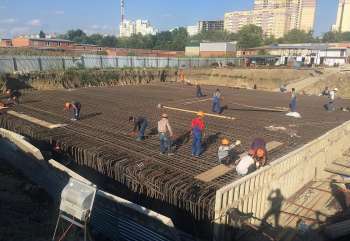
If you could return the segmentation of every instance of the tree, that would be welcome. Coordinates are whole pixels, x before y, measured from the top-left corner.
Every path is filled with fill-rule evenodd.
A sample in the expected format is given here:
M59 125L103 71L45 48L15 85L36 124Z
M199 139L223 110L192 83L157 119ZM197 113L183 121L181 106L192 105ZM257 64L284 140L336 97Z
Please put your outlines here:
M263 33L262 28L251 24L252 25L247 25L241 28L238 33L238 43L239 47L243 49L256 47L261 46L261 45L263 42Z
M39 34L39 38L46 38L46 35L43 30L40 30Z
M78 30L70 30L63 36L67 39L75 42L82 43L89 43L86 33L80 29L76 29Z
M302 30L294 29L290 31L283 37L283 43L292 43L290 44L297 43L310 43L315 42L315 40L312 35L313 34L311 31L307 33L308 32L306 32Z
M199 33L191 38L191 42L198 42L196 43L205 42L226 42L237 41L238 39L238 37L236 33L230 33L226 31L215 30L212 30L208 31L203 31Z
M322 38L322 42L327 43L336 42L340 42L342 38L342 34L339 32L333 31L329 31L324 34Z

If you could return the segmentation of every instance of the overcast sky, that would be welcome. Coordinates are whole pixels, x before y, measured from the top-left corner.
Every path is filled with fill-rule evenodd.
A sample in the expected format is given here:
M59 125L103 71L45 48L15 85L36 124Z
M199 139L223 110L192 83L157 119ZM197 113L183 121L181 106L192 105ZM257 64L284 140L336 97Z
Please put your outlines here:
M102 33L117 34L120 17L120 0L0 0L0 38L5 37L12 37L20 34L33 33L37 33L42 29L46 32L50 32L63 33L70 29L75 29L80 28L89 33ZM223 19L224 12L239 10L247 10L252 8L253 4L253 0L126 0L126 13L127 19L149 19L153 25L161 30L167 30L175 27L193 25L199 20L206 20ZM318 0L318 4L316 24L316 34L318 35L329 30L336 18L338 0Z

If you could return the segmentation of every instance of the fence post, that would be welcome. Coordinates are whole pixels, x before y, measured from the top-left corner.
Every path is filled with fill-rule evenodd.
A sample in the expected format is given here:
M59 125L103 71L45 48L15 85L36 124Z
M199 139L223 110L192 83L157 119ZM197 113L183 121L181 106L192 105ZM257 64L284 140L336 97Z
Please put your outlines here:
M177 60L178 58L178 66L176 67L180 68L180 60L178 56Z
M42 71L43 71L42 63L42 59L40 57L38 58L39 70Z
M62 64L63 70L66 70L65 58L62 58Z
M144 59L144 66L142 67L146 68L146 56Z
M103 59L101 55L100 58L100 69L103 69Z
M167 66L169 69L170 65L170 57L168 57L167 60Z
M16 58L14 56L13 59L13 65L14 71L18 71L18 67Z
M85 60L84 56L81 56L81 60L82 68L85 69ZM73 56L73 58L74 58L74 57Z
M117 56L115 59L116 68L118 68L119 67L118 58Z

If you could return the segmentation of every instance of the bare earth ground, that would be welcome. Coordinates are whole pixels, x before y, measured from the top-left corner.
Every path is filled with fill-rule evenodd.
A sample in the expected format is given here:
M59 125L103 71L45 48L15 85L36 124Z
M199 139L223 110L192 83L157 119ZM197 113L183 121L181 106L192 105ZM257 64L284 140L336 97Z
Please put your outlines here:
M350 72L345 70L350 69L349 65L341 68L331 68L314 70L281 69L231 69L227 68L221 69L201 69L189 70L187 73L187 79L193 83L233 87L246 88L251 89L255 84L259 90L277 91L282 84L288 85L288 89L296 88L298 92L302 92L309 95L318 95L327 86L330 88L339 88L338 96L345 98L350 98Z
M19 173L15 171L13 167L9 166L6 162L0 159L0 237L0 241L39 241L50 240L53 230L56 214L56 208L47 194L39 187L31 182Z

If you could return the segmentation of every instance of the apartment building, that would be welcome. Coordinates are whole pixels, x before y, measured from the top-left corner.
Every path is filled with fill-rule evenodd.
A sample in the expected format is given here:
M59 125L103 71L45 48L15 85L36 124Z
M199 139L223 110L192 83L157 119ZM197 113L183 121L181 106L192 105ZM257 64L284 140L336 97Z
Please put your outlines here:
M238 11L227 13L225 14L224 23L224 29L230 32L236 32L245 25L254 24L261 27L267 36L283 37L285 33L293 29L303 30L308 32L314 29L315 14L316 8L316 0L255 0L254 5L254 9L249 11Z
M220 31L224 30L224 20L216 20L212 21L200 21L198 22L198 26L199 32L204 31L220 30Z
M336 23L337 24L333 25L333 30L336 31L342 32L346 32L350 31L350 0L339 0L339 3L338 10Z

